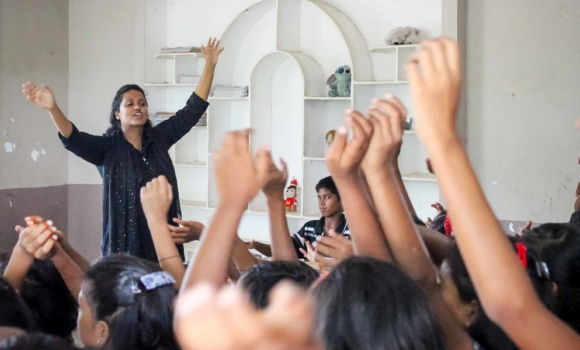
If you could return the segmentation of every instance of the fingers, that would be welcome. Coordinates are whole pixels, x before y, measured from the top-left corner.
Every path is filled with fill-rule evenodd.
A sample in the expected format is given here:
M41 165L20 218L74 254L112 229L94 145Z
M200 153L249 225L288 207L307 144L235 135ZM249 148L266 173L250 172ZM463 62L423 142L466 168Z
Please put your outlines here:
M433 66L435 70L440 71L449 71L448 60L445 51L445 46L441 41L437 40L426 40L421 43L422 49L429 51L433 60Z
M176 236L181 234L185 234L189 232L189 227L179 227L171 225L168 225L170 233Z
M457 77L461 77L461 66L460 49L457 41L451 39L447 37L442 37L438 39L442 43L445 48L445 53L447 58L447 62L449 70Z
M337 130L334 139L331 144L325 158L328 163L335 164L339 163L342 154L346 146L347 134L347 128L344 126L340 126Z
M38 216L28 216L30 217L25 217L25 219L24 219L28 227L29 226L30 226L42 223L44 220L42 217Z
M272 156L269 150L265 147L260 147L256 155L255 159L255 163L257 174L257 178L260 184L260 189L267 183L268 179L268 175L270 164L273 164Z
M52 235L54 236L50 236L48 240L43 244L41 248L36 251L34 255L36 259L44 259L51 251L55 244L57 240L57 235Z
M288 171L287 164L284 160L285 159L280 158L280 163L282 168L281 170L284 177L285 178L287 179L288 175ZM580 182L579 185L579 190L577 191L580 191Z
M407 74L410 83L412 87L416 87L421 86L422 82L423 84L423 79L420 73L419 66L419 62L416 60L412 60L405 66L405 70Z
M302 248L299 248L299 251L304 255L302 256L306 257L308 256L308 252Z

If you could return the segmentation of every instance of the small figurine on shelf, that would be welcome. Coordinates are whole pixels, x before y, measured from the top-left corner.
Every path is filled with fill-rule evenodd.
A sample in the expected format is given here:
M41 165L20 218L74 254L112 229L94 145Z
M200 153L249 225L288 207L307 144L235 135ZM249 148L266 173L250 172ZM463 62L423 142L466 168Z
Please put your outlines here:
M407 131L412 129L413 122L413 118L412 117L408 120L410 121L405 121L404 130L406 130Z
M327 145L329 147L334 139L336 132L335 130L331 130L327 132L325 136L325 141Z
M350 97L351 93L351 71L350 66L346 65L341 67L340 67L327 79L326 83L330 88L328 94L329 97Z
M287 187L286 192L285 206L286 212L296 212L297 210L297 206L298 200L297 202L298 190L298 183L296 179L292 177L292 179L289 186Z

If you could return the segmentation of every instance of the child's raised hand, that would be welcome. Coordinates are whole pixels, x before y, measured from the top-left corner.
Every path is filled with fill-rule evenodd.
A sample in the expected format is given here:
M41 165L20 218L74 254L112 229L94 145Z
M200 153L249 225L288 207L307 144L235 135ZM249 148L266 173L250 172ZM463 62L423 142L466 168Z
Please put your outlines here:
M323 255L334 259L336 264L343 260L347 259L354 256L354 252L352 242L351 240L344 236L335 232L329 236L318 236L317 241L313 244L317 252Z
M249 130L228 132L224 138L222 148L214 154L216 181L216 185L220 198L220 205L230 206L245 207L249 201L253 199L268 181L268 174L270 153L265 147L261 147L254 158L249 150Z
M219 48L220 41L215 38L209 38L206 46L202 45L201 50L203 56L207 64L216 65L218 61L219 56L224 49L225 48Z
M162 175L148 182L146 186L142 187L140 192L142 207L148 222L167 222L167 215L173 199L173 195L172 188L165 176Z
M268 166L267 181L265 185L262 190L266 196L275 196L277 195L282 198L284 197L284 191L286 184L288 178L287 165L283 159L280 159L282 169L278 169L274 163L270 154L268 158Z
M410 82L414 106L418 136L428 145L430 142L450 138L456 138L455 123L457 111L460 99L461 79L460 51L457 42L448 38L443 37L436 39L423 41L420 50L414 53L412 60L406 67Z
M369 110L370 121L373 125L373 133L368 150L363 160L362 167L365 172L371 172L383 169L396 162L402 145L403 125L406 118L406 109L397 98L387 93L386 100L373 99L372 106Z
M50 220L46 222L34 223L20 230L18 243L27 253L33 256L37 259L44 259L48 257L58 239L56 226L55 228ZM27 219L27 224L29 223Z
M340 126L330 147L326 155L326 161L327 167L334 180L355 179L359 174L359 168L368 147L373 131L373 127L370 121L358 112L353 110L349 110L345 111L345 123L353 130L353 138L347 142L347 128L344 126Z
M50 110L54 108L56 104L53 92L48 86L42 85L40 89L34 84L29 81L22 85L23 90L22 91L26 96L26 98L30 101L47 110Z

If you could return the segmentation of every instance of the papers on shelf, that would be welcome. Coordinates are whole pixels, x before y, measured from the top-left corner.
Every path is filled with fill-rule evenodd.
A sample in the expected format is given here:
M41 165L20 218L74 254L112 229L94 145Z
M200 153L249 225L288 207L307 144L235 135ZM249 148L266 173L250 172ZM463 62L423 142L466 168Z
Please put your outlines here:
M200 80L201 77L196 75L181 75L180 77L179 75L178 83L183 84L198 84Z
M161 54L180 53L191 53L189 52L201 53L201 49L198 47L190 46L186 46L184 47L162 47L160 51Z
M229 97L233 98L248 97L248 86L243 87L233 86L226 86L217 84L214 88L212 93L212 97Z

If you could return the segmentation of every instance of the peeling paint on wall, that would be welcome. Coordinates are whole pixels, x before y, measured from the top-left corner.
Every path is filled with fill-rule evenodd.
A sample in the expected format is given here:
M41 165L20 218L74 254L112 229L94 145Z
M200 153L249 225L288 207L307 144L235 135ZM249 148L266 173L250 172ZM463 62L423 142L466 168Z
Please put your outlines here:
M32 159L36 162L39 156L39 152L35 149L34 149L31 154Z
M8 153L12 153L14 148L12 144L13 143L7 142L6 142L4 146L5 148L5 152Z

